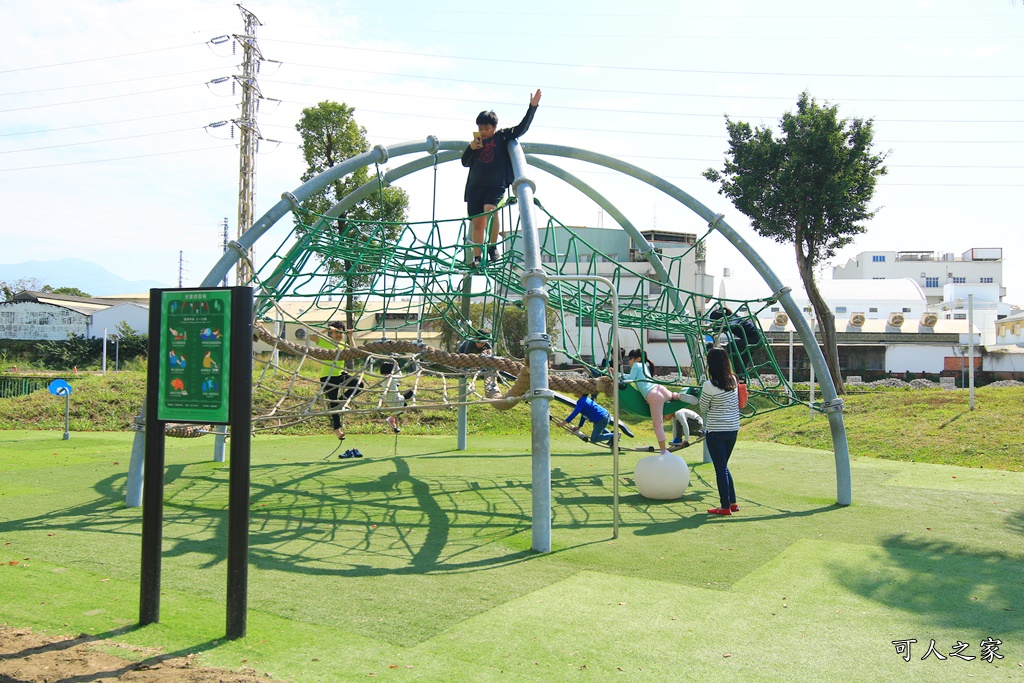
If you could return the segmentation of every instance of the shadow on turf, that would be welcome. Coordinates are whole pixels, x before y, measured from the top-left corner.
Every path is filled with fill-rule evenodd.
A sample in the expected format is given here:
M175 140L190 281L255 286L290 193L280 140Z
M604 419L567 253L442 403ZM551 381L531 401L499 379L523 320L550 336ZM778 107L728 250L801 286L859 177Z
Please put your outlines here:
M165 661L214 649L220 645L220 640L211 640L172 652L161 653L138 661L133 661L115 669L104 671L93 671L88 674L61 679L61 683L82 683L99 680L118 680L130 672L150 668ZM119 637L143 628L136 624L113 629L99 634L80 633L77 637L47 643L40 646L25 648L17 652L0 654L0 660L16 660L49 652L65 651L80 645L85 645ZM0 677L2 681L16 681L12 678Z
M1024 583L1020 578L1020 555L994 550L982 550L951 542L922 540L898 533L885 539L881 545L886 554L885 562L876 563L853 560L842 564L834 563L830 568L837 582L853 592L892 608L908 611L944 628L962 630L964 634L979 633L1006 641L1007 636L1024 634L1024 622L1021 612L1024 601Z

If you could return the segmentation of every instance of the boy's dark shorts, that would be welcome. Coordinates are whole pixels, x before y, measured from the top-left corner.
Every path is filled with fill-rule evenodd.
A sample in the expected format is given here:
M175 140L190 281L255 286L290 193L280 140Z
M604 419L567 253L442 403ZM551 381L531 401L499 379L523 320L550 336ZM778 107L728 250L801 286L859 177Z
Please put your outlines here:
M490 205L497 206L501 200L505 192L505 188L500 186L468 186L465 193L468 215L472 216L484 213L484 205Z

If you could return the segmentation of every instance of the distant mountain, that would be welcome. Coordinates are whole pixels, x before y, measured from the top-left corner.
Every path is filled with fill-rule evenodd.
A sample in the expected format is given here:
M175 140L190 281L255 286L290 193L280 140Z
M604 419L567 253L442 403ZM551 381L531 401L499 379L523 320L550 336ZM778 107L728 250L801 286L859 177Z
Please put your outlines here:
M74 258L65 258L51 261L31 261L13 264L0 264L0 280L11 283L23 278L34 278L40 281L40 286L48 285L54 288L65 287L75 287L94 296L101 296L147 292L151 288L174 287L172 284L150 280L127 280L113 273L96 263Z

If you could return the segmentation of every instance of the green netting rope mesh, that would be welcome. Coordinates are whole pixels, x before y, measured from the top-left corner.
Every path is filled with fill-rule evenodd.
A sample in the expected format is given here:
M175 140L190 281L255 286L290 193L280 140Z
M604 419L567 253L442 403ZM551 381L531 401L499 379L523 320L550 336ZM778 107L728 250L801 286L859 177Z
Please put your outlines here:
M473 267L470 219L401 223L341 219L295 210L295 229L253 277L257 318L267 335L278 322L323 328L330 319L349 322L362 339L403 340L421 343L428 332L450 353L467 337L492 341L497 356L516 360L525 355L520 342L526 332L520 276L525 265L514 198L495 212L504 211L498 258ZM728 349L736 372L749 387L750 401L742 413L747 416L801 403L784 378L756 318L775 300L722 300L659 281L640 249L629 261L603 253L585 240L585 230L574 230L560 223L538 201L534 202L546 221L540 231L542 266L549 275L601 274L612 279L619 294L618 320L621 347L646 349L651 342L667 345L675 371L654 380L677 387L700 385L708 346L720 345ZM558 349L589 377L602 376L611 351L610 329L613 315L612 295L594 282L549 281L549 331ZM310 353L280 346L300 358L290 366L269 362L260 377L279 375L278 387L263 403L264 417L279 424L340 410L387 409L385 398L360 405L323 406L322 368L301 370ZM417 406L451 405L461 400L450 392L450 377L478 377L479 369L467 372L464 360L453 364L419 362L419 347L407 348L396 357L402 370L413 370L418 395L426 384L434 387L435 397L415 401ZM346 369L364 380L370 374L375 387L389 383L388 375L376 371L390 354L386 346L373 353L351 350ZM671 282L680 282L686 256L703 253L706 232L681 256L661 258ZM462 401L496 399L491 375L489 389L461 397ZM435 372L435 382L421 382L424 372ZM513 381L515 372L497 371Z

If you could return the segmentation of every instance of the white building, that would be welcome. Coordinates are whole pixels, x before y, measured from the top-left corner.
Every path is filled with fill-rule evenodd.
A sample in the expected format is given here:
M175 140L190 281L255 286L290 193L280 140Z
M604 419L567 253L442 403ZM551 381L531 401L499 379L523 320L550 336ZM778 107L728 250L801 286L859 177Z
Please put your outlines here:
M656 279L656 273L641 252L642 245L635 243L626 231L619 227L610 228L553 226L539 228L539 237L542 247L542 259L547 267L557 268L562 275L596 275L614 278L620 297L642 298L648 304L658 301L663 292L660 284L645 279ZM705 273L703 245L697 245L696 234L661 230L647 230L640 233L662 259L674 284L687 292L712 294L713 278ZM610 352L611 324L598 322L596 329L590 316L565 315L560 321L565 348L552 354L555 365L572 361L570 356L578 357L587 362L597 364ZM686 346L673 339L675 356L666 339L664 331L649 329L643 342L649 357L659 367L687 366L691 361ZM640 330L620 330L619 341L623 350L641 346ZM702 295L688 302L687 313L702 313L706 304ZM600 297L608 290L605 286L595 285L595 290ZM519 249L519 242L513 241L510 248Z
M996 301L1001 301L1007 292L1002 285L1002 248L974 248L968 250L958 257L951 253L928 251L863 251L844 265L833 268L833 280L883 280L908 278L917 282L925 292L929 305L937 305L945 301L944 288L947 284L962 285L998 285Z
M982 343L986 345L998 344L995 322L1013 313L1011 306L1003 301L1007 291L1002 284L1002 248L972 248L957 257L947 252L915 251L882 251L862 252L842 266L833 268L833 279L840 280L873 281L899 279L910 279L918 283L925 294L929 308L943 319L966 320L968 316L969 301L973 298L973 321L982 334Z
M139 333L145 333L148 329L148 305L129 303L119 299L92 298L78 297L41 292L24 291L17 294L13 301L0 303L0 339L23 340L65 340L70 335L103 338L105 328L109 334L114 334L118 326L123 322Z
M421 317L430 312L424 310L422 299L413 297L401 297L386 302L382 299L372 297L361 303L362 307L354 325L353 341L357 346L384 338L403 341L421 341L435 348L440 348L442 333L434 326L420 325ZM316 335L326 335L328 323L335 321L346 322L344 298L334 303L326 299L285 298L264 315L263 324L279 337L302 346L316 345ZM271 346L260 340L253 345L256 352L266 352L272 350Z
M861 316L866 320L889 320L893 313L902 316L904 320L918 319L929 310L926 294L915 280L907 278L902 279L870 280L823 280L818 282L818 288L837 321L837 329L839 329L839 320ZM796 304L811 318L811 305L802 285L792 288L791 296ZM782 311L781 303L770 306L767 312L774 314Z

